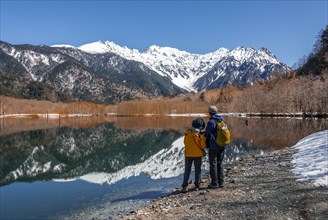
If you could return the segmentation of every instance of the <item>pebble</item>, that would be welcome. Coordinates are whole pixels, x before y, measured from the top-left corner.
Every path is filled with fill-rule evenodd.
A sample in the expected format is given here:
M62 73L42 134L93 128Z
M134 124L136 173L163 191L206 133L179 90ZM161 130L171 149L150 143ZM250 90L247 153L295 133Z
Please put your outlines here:
M162 199L164 206L150 206L144 209L148 212L148 215L141 216L137 219L169 219L234 219L238 220L251 219L302 219L299 215L299 210L304 209L304 204L327 204L328 200L324 190L326 189L314 187L307 182L296 182L294 177L290 169L291 154L287 155L283 151L272 153L268 156L264 154L251 161L247 158L232 165L226 166L225 171L230 173L226 177L227 187L223 190L201 190L197 192L190 191L186 194L179 194ZM315 207L316 211L308 211L308 219L325 219L324 213L326 213L325 205ZM209 182L209 175L204 175L201 181L202 185ZM285 154L279 158L280 153ZM132 212L132 215L136 216L136 214Z

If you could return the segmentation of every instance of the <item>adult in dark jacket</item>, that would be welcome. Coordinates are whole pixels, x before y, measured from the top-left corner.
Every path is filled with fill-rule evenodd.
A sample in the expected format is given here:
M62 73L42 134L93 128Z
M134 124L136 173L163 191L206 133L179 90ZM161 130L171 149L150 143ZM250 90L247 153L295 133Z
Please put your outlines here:
M210 120L208 121L205 132L206 140L206 146L209 150L209 154L210 172L211 182L209 186L207 187L212 188L224 187L224 177L223 162L225 151L225 147L224 147L217 145L216 140L215 141L217 134L217 121L224 121L223 117L218 114L217 113L217 107L215 106L210 106L209 109Z

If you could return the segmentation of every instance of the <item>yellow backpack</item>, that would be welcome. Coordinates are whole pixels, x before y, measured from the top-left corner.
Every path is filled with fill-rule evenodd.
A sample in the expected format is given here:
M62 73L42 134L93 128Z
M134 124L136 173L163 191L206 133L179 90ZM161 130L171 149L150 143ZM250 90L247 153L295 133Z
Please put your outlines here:
M217 133L216 142L219 146L223 147L229 144L230 144L230 132L227 125L225 123L221 121L217 121Z

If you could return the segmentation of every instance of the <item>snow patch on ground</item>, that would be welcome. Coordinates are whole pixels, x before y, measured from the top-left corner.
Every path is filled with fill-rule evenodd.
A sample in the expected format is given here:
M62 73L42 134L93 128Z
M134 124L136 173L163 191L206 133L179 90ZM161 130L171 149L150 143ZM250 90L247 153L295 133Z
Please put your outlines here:
M204 117L208 116L208 114L200 113L191 113L187 114L165 114L165 116L178 117Z
M294 165L293 172L299 177L299 181L304 181L309 180L313 182L317 186L328 186L328 130L324 130L310 135L302 139L295 145L291 148L297 149L299 152L293 155L292 164Z

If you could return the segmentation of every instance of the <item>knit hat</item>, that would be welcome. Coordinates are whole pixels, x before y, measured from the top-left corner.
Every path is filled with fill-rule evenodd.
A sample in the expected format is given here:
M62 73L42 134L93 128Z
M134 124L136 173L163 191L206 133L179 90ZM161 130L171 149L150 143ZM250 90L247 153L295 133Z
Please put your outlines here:
M217 107L213 105L214 106L210 106L208 110L209 113L212 114L216 114L218 112Z
M201 130L205 128L205 121L201 118L197 118L193 120L192 123L192 127L197 128L195 129L199 129Z

